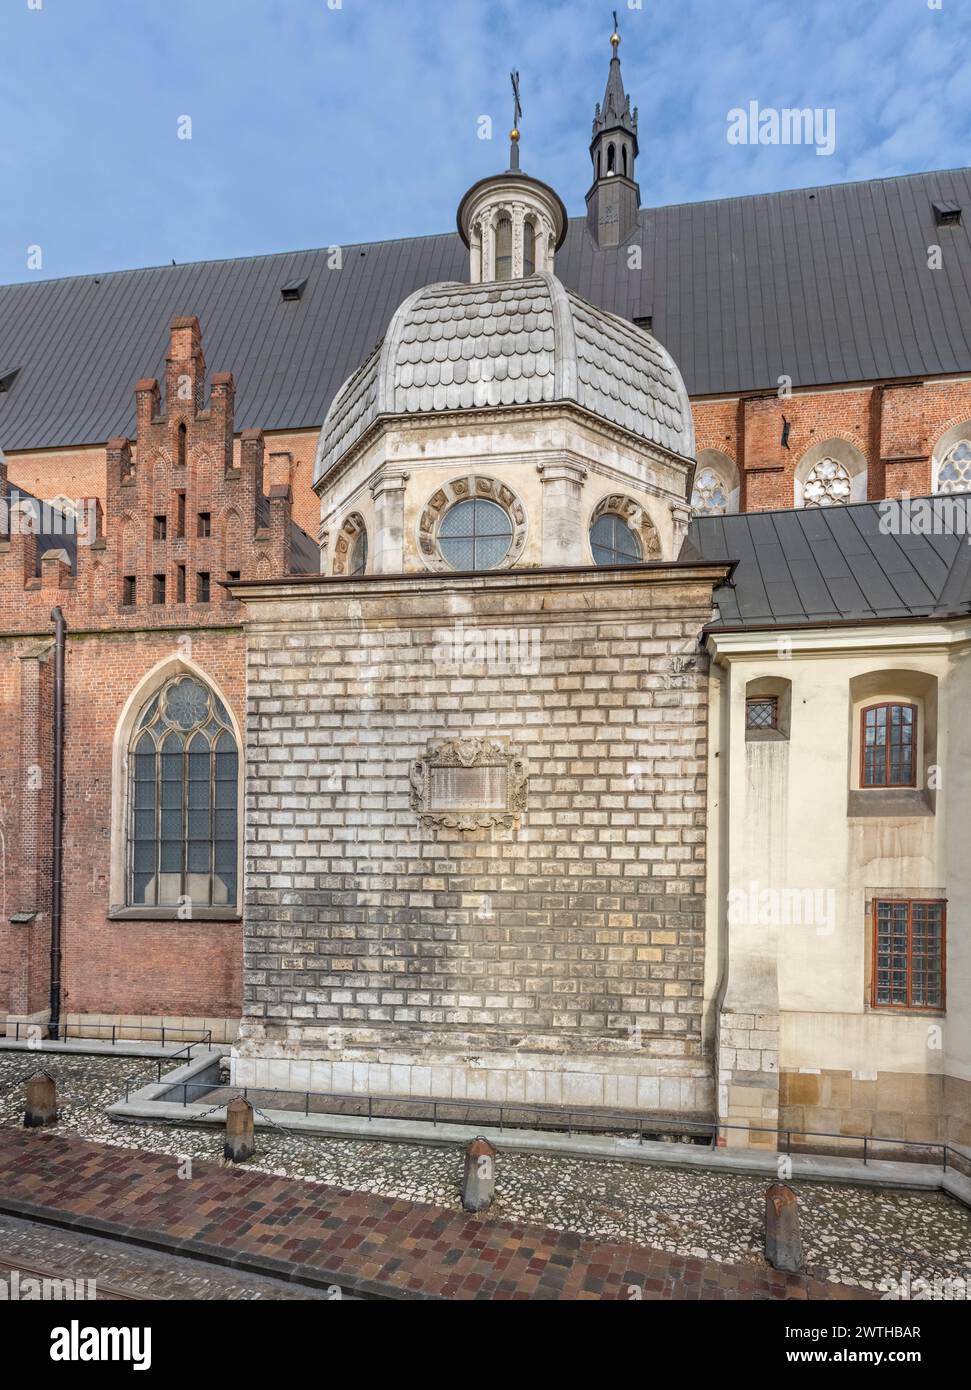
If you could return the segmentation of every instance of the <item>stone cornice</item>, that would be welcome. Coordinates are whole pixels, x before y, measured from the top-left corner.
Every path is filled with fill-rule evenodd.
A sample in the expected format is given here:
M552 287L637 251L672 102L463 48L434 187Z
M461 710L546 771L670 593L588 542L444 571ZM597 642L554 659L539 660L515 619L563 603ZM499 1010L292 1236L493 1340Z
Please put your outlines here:
M952 618L902 619L793 628L769 627L753 630L712 630L707 634L706 649L716 662L729 665L732 659L769 656L781 661L791 656L821 657L865 655L898 650L937 648L957 648L971 643L971 617L957 615Z
M433 412L412 415L380 414L333 468L312 486L319 497L323 490L332 488L388 427L416 433L440 429L442 425L461 423L463 427L487 426L502 423L568 418L619 444L658 467L694 466L694 460L666 452L637 434L606 421L598 415L573 401L562 400L528 405ZM553 456L559 451L547 451Z

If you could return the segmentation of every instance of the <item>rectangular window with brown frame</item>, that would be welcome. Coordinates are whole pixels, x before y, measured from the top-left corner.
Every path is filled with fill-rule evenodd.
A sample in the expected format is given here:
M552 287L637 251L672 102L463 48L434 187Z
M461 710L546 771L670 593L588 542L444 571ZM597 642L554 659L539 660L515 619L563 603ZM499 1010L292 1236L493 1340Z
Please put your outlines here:
M197 572L196 601L199 603L209 603L211 591L210 586L210 576L209 572Z
M167 517L164 515L155 515L153 523L153 539L156 541L165 541L167 538Z
M176 572L177 587L176 592L176 601L181 604L186 602L186 565L178 565Z
M185 538L186 532L186 492L177 492L176 497L177 518L176 525L176 534L177 538Z
M153 578L153 598L152 600L154 605L164 605L166 600L166 578L164 574L156 574Z
M946 904L940 900L909 900L888 899L873 901L873 948L871 1000L873 1008L944 1011L945 1007L945 962Z
M861 711L861 761L860 784L863 788L916 787L916 762L917 706L912 704L888 702L869 706Z

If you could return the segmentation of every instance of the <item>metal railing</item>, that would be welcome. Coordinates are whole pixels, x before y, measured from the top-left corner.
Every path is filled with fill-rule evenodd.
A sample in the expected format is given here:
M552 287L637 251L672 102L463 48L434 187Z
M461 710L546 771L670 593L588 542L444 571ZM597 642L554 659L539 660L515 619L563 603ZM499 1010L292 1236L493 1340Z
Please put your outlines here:
M110 1033L110 1044L152 1041L147 1035L160 1035L160 1046L165 1046L167 1037L192 1035L189 1045L212 1046L212 1030L204 1030L200 1036L198 1030L175 1027L139 1027L121 1024L110 1025L84 1024L72 1028L68 1025L59 1026L59 1041L77 1040L82 1041L108 1041L106 1034ZM10 1027L14 1027L13 1040L20 1042L22 1035L25 1041L36 1041L38 1031L43 1031L39 1025L20 1022L6 1025L6 1033L0 1035L10 1038ZM42 1037L39 1041L51 1041Z
M971 1176L971 1159L947 1141L926 1141L800 1129L754 1126L643 1115L633 1112L530 1105L526 1103L465 1099L412 1098L309 1091L290 1091L183 1081L171 1085L172 1103L186 1107L225 1091L227 1101L238 1097L249 1101L258 1109L273 1109L290 1114L337 1114L366 1119L407 1119L456 1124L468 1123L470 1116L501 1130L527 1128L588 1135L607 1134L636 1138L640 1143L668 1136L711 1148L719 1147L719 1138L726 1132L773 1135L778 1152L819 1152L828 1146L811 1141L837 1141L841 1151L852 1145L860 1147L864 1165L877 1159L876 1146L885 1146L899 1152L928 1151L939 1156L924 1161ZM274 1106L282 1097L293 1103L286 1107ZM125 1099L128 1104L133 1083L126 1083ZM162 1063L167 1059L157 1059L160 1083Z

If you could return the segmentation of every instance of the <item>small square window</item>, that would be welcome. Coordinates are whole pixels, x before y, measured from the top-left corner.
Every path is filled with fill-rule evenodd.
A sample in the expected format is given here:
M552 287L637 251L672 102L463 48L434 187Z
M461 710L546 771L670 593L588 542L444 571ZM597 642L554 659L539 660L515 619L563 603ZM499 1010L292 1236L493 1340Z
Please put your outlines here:
M165 541L167 538L167 517L163 515L157 515L154 517L153 530L153 537L155 541Z
M774 696L749 697L746 701L746 730L778 730L778 699Z
M135 576L127 576L123 578L122 587L122 602L123 606L134 606L136 602L137 582Z
M196 597L198 603L206 603L210 602L210 574L207 572L197 572L197 592Z
M227 579L232 582L240 580L241 573L238 569L227 573Z
M166 600L166 578L164 574L156 574L153 578L153 604L158 605L164 605Z
M209 538L211 535L211 515L207 512L199 512L198 519L197 535L201 538Z

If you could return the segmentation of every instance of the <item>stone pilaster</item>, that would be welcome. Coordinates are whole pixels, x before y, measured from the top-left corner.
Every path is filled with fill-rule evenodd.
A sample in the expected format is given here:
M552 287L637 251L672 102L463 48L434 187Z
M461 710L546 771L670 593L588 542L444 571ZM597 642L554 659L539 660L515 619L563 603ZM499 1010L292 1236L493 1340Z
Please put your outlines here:
M404 496L409 474L384 472L372 483L371 490L375 511L374 551L372 568L374 573L398 574L404 571Z
M580 502L583 484L588 472L583 466L567 460L537 465L543 483L542 500L543 565L575 565L582 552L582 513Z

